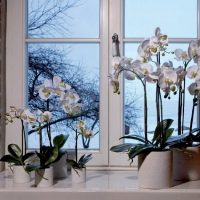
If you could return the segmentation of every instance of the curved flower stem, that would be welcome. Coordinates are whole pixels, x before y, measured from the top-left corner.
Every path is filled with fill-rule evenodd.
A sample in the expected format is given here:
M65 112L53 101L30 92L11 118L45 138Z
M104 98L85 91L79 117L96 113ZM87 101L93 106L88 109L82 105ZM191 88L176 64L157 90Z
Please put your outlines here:
M197 100L198 99L194 96L193 100L193 104L191 118L190 123L189 136L193 135L192 134L192 128L193 124L194 112Z
M40 153L42 154L43 153L42 150L42 127L40 122L39 124L38 130L39 138L39 143ZM43 166L43 163L41 158L40 161L40 166Z
M163 123L161 123L161 142L160 141L161 147L162 148L164 148L164 143L166 135L165 134L163 128ZM159 89L159 94L160 108L160 112L161 122L163 121L163 107L162 98L160 90Z
M52 141L51 134L51 130L50 123L47 123L47 134L49 141L50 147L52 147L52 142L51 139ZM49 103L50 103L49 99L47 99L47 111L49 111Z
M77 164L78 161L78 132L76 128L75 142L75 160Z
M146 79L144 82L144 128L145 142L148 143L147 129L148 127L147 128L148 119L147 114L148 110L147 103L147 96L146 83Z
M21 120L22 130L21 139L21 143L22 157L24 153L24 127L23 120Z
M141 82L143 86L144 92L144 130L145 142L148 143L148 137L147 133L148 127L148 123L147 125L148 120L147 109L148 111L147 100L147 93L146 86L146 82L145 78L144 80L133 70L131 70L123 68L120 70L119 71L117 75L117 80L118 78L121 73L121 72L126 71L132 72Z
M178 135L180 135L182 131L182 124L183 126L182 121L182 117L181 119L182 115L182 110L183 108L181 107L184 107L182 103L182 95L183 97L182 91L182 87L180 84L179 90L178 105Z

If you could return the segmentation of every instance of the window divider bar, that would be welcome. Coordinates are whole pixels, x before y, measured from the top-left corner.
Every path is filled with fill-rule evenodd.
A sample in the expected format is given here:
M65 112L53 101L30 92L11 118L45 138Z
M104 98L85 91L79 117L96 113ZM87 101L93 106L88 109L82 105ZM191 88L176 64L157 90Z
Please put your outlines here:
M169 38L168 41L169 39L169 43L188 43L192 40L194 40L197 38ZM123 38L123 42L129 42L127 43L131 42L129 43L134 42L141 42L146 38Z
M100 43L100 38L29 38L24 40L26 41L24 42L29 43Z

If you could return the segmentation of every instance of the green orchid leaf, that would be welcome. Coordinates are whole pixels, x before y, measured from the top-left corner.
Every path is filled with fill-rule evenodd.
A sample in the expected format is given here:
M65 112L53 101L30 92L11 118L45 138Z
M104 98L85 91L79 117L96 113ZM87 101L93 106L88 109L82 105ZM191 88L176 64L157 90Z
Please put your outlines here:
M120 144L112 147L111 146L110 151L117 152L128 152L128 151L130 148L136 146L134 144L130 143L123 143L125 144Z
M15 158L10 155L4 155L0 160L0 161L4 162L13 163L16 165L21 165L21 161Z
M84 167L86 163L90 161L92 158L92 154L87 154L89 155L85 154L82 156L81 157L78 162L78 164L80 167Z
M164 134L166 134L167 128L168 130L173 122L173 120L171 119L165 119L159 123L158 124L155 130L154 135L152 141L152 143L157 144L158 144L158 142L163 131Z
M69 159L66 160L69 165L74 168L80 168L77 162L73 160Z
M9 144L8 147L8 151L11 155L13 157L18 160L22 157L22 152L20 148L17 144Z
M27 165L25 166L25 170L26 172L30 172L38 170L40 167L39 163L38 165Z
M53 142L54 146L58 148L58 149L62 148L65 143L67 140L69 136L70 135L66 135L60 134L61 135L56 135L58 136L54 137Z
M52 148L50 151L52 152L48 155L50 155L45 163L45 166L47 166L51 164L56 161L57 157L58 157L59 151L57 147Z
M131 139L142 142L142 143L146 143L145 138L141 136L137 135L126 135L128 136L124 136L119 139ZM148 140L148 142L149 142L149 141Z
M136 156L140 154L150 152L156 149L154 145L148 144L139 144L129 150L128 155L130 159L132 159Z
M166 142L168 146L169 145L173 145L177 143L181 143L185 141L187 141L185 140L189 137L189 133L184 133L184 134L176 136L172 136L168 138Z
M22 160L23 162L31 157L35 155L35 152L28 152L30 153L26 153L22 158Z
M171 136L174 130L174 128L170 128L166 130L166 135L164 143L166 143L166 142Z

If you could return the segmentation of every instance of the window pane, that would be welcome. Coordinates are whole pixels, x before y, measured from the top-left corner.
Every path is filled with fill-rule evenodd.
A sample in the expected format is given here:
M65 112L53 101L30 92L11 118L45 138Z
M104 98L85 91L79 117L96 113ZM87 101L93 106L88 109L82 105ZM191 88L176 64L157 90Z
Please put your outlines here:
M162 0L125 0L124 7L125 5L125 11L124 15L125 19L124 21L125 25L125 37L147 37L152 34L156 27L160 27L163 33L167 34L170 37L188 37L190 38L197 37L197 0L170 0L166 1Z
M28 37L41 38L99 38L99 11L100 7L99 4L99 0L39 0L28 0Z
M125 80L125 99L124 112L125 134L139 134L143 135L144 129L144 107L143 88L141 82L138 80L129 81L131 80ZM178 94L170 94L171 99L163 98L163 113L164 119L169 118L174 120L172 127L177 131L178 117ZM155 84L147 83L148 113L148 131L154 131L156 124L156 115L155 92ZM187 88L193 81L186 78L186 88L185 111L185 116L184 125L189 128L190 123L193 98L188 92ZM135 59L137 58L137 51L138 43L127 43L124 45L125 53L125 57L131 57ZM175 68L183 64L181 61L176 61L174 58L174 54L167 54L163 57L161 57L161 64L170 60L173 61L173 65ZM178 44L172 43L174 44L169 44L168 51L174 51L177 47L187 51L188 44ZM197 128L197 111L194 118L193 128ZM195 64L191 60L191 62L188 66ZM152 136L150 133L149 137L151 138ZM152 62L151 64L155 67L155 66ZM162 91L162 98L164 95ZM176 131L173 133L175 134L178 132Z
M92 129L95 136L90 139L89 146L90 149L99 149L99 44L39 44L35 43L28 45L29 64L28 73L28 99L29 107L33 110L37 110L38 108L44 111L47 107L47 102L38 96L37 87L43 83L44 79L50 79L54 75L58 75L66 82L72 86L76 90L80 97L83 105L80 115L74 118L66 114L61 107L58 100L54 97L49 99L49 110L53 113L53 118L51 128L52 136L63 133L64 134L71 134L65 147L68 148L74 148L74 135L77 121L81 119L86 121L88 128ZM38 147L38 136L35 132L28 136L28 148L34 148ZM82 139L80 136L79 147L83 147ZM48 139L44 138L44 143L48 144ZM52 124L58 120L59 122Z

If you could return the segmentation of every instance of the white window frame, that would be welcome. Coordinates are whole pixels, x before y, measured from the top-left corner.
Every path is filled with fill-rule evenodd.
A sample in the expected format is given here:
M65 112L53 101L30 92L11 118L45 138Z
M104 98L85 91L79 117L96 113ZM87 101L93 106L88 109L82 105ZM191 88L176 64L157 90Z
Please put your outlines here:
M111 59L112 61L112 35L117 32L120 42L120 51L123 52L124 42L141 42L144 38L123 38L123 13L124 11L123 0L101 0L100 25L101 26L100 33L100 38L94 39L85 39L81 38L73 39L70 38L66 39L55 39L50 41L50 39L26 39L26 18L25 20L26 5L25 0L7 0L7 15L6 64L6 105L8 110L10 105L14 105L21 108L26 106L25 98L26 96L26 76L27 78L26 69L26 43L31 42L64 42L68 43L75 42L79 43L92 42L96 42L100 43L100 121L100 151L91 151L93 154L93 158L89 165L94 166L112 166L129 167L128 155L124 153L114 153L109 151L110 147L120 143L119 139L123 134L123 95L119 95L113 94L113 90L109 83L108 74L112 72ZM20 124L14 123L6 127L6 149L8 144L13 143L21 144L21 135ZM175 43L189 42L192 38L170 38L169 41ZM198 0L198 25L200 22L200 0ZM199 24L198 26L198 39L200 37ZM123 80L121 80L121 81L123 85Z
M60 39L39 39L35 38L31 39L26 38L26 18L25 20L26 12L26 0L7 0L7 55L6 60L7 64L6 87L7 92L6 94L7 110L9 110L9 106L13 105L22 108L26 106L26 84L27 80L26 67L26 49L27 43L41 42L74 43L99 43L100 47L100 92L100 149L95 151L89 150L93 155L93 158L89 164L95 166L104 165L108 165L108 142L103 139L108 137L108 77L108 38L104 36L108 34L108 0L101 0L100 7L100 28L100 38L94 39L86 38L78 38L74 39L70 38ZM14 143L21 144L21 135L20 124L14 123L6 127L6 148L9 143ZM83 149L82 153L86 152Z
M112 88L110 85L109 100L109 115L110 113L109 120L110 118L109 125L109 134L113 136L111 140L109 140L110 147L117 144L123 143L123 140L119 141L118 137L119 138L123 135L124 131L124 127L123 122L124 118L123 113L124 98L123 91L123 80L121 79L121 93L122 94L118 95L112 93ZM143 38L137 38L135 37L125 38L124 29L124 18L123 20L124 12L124 0L110 0L110 16L109 37L111 41L112 35L113 33L117 33L119 38L120 44L120 50L122 57L124 54L124 44L127 43L140 43L145 39ZM109 158L110 165L128 166L129 161L128 160L127 155L123 153L119 154L114 153L110 151ZM200 0L197 0L197 38L200 39ZM169 43L189 43L193 38L169 38ZM110 48L110 62L109 66L110 74L112 71L112 67L111 65L112 53ZM197 117L198 121L198 126L200 126L199 117L200 119L200 108L198 107ZM110 40L110 46L112 45Z

